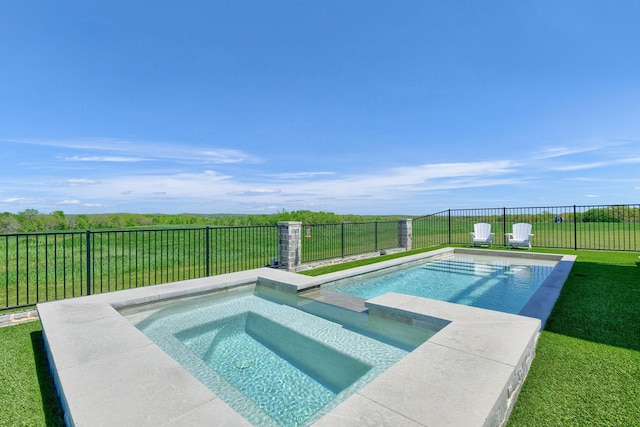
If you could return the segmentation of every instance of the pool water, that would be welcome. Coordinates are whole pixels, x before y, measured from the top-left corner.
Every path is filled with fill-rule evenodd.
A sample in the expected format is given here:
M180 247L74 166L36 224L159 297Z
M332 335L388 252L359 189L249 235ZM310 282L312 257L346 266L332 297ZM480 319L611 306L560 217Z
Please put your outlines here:
M389 321L382 329L374 324L380 320L373 321L371 336L354 331L367 329L366 314L346 311L340 313L341 321L337 322L307 313L297 308L255 294L245 293L223 296L215 295L121 313L165 351L245 418L254 425L285 426L310 425L345 399L404 357L411 350L432 336L436 331L418 328L407 334L407 325ZM372 337L381 331L393 335L410 336L412 344L397 346ZM329 318L336 307L326 310ZM315 302L312 310L319 311Z
M291 425L304 420L331 401L339 393L355 382L373 367L366 363L348 356L253 312L247 312L212 322L176 334L177 338L232 385L251 399L282 425Z
M325 289L358 297L368 299L390 292L395 292L516 314L520 312L556 266L556 261L532 260L510 257L496 257L484 255L449 254L405 267L386 270L345 279L324 285Z

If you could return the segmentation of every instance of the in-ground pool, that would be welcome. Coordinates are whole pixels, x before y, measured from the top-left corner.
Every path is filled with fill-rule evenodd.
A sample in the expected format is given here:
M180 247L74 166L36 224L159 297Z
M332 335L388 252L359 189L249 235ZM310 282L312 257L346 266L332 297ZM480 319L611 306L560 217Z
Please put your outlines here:
M155 311L169 313L172 301L205 299L211 295L238 295L247 290L260 294L260 289L267 287L288 292L294 301L302 291L306 301L292 302L303 310L321 315L326 305L320 305L323 283L449 252L466 253L472 249L444 248L423 254L418 254L343 271L312 277L269 268L265 268L38 304L43 338L54 381L64 412L65 424L110 427L114 425L159 426L179 425L250 426L249 421L171 357L121 314L153 303ZM332 427L336 425L505 425L533 358L537 336L571 269L575 256L501 251L514 257L543 258L559 261L556 267L521 313L517 315L391 292L364 302L357 298L331 292L325 301L359 303L364 313L353 322L338 306L332 310L333 322L345 330L363 331L359 335L386 335L371 327L374 323L384 333L388 319L419 329L439 325L440 331L316 421L311 417L304 422L318 427ZM255 334L253 320L270 319L264 326L269 333L287 328L304 337L298 322L284 323L260 312L250 316L248 307L227 316L244 322L244 328ZM201 361L204 374L236 389L174 335L169 341ZM200 322L219 328L215 318L201 318L174 330L179 337L188 341ZM230 358L227 362L245 371L252 360ZM141 317L137 323L150 325L157 322L153 311ZM352 359L363 361L349 352L342 352ZM357 352L361 351L358 344L350 346ZM394 346L404 351L407 344ZM317 333L316 340L329 333Z
M516 314L521 311L555 268L557 261L538 258L511 257L473 253L450 252L435 257L425 258L421 261L351 277L322 285L325 289L366 299L370 299L388 292L395 292Z
M257 290L233 295L216 295L140 308L123 310L123 315L198 379L254 425L270 425L293 426L311 424L390 367L435 334L435 329L418 328L385 319L370 319L367 315L291 296L286 297L272 289ZM299 308L283 304L284 299L298 304Z

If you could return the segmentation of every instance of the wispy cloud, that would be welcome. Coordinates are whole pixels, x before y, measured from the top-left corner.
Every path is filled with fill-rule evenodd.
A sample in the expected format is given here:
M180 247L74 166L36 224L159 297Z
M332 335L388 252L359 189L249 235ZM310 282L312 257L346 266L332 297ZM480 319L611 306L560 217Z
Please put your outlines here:
M562 166L554 167L550 169L560 171L573 171L580 170L601 168L618 165L625 164L635 164L640 163L640 157L634 157L632 158L627 158L601 161L578 164Z
M577 154L595 151L599 150L602 147L594 145L587 147L553 147L544 149L533 157L535 159L547 159L567 156Z
M128 157L106 156L72 156L70 157L62 157L63 160L67 161L90 162L138 162L150 160L151 159L145 158Z
M322 172L300 172L282 173L271 175L275 178L288 180L289 179L298 179L311 178L328 176L335 175L335 172Z
M27 205L41 203L42 201L43 200L33 198L15 197L9 197L11 198L6 198L1 200L2 203L13 204Z
M221 147L217 147L213 144L187 144L179 142L145 141L119 139L115 138L83 138L62 140L42 139L9 139L3 138L0 142L56 148L67 151L78 152L77 154L58 156L58 158L69 161L120 162L134 162L158 160L168 160L176 162L186 162L200 164L259 163L263 159L240 150Z
M566 145L555 147L551 147L545 148L532 156L533 160L557 158L596 152L600 151L604 155L612 152L614 149L619 148L623 149L638 143L634 141L608 140L606 141L587 141L575 142L571 145L567 146Z
M91 179L73 178L72 179L68 179L66 182L67 184L72 186L87 185L94 185L99 183L99 181Z
M245 191L241 193L242 195L251 196L266 196L270 195L279 194L282 192L280 189L275 189L255 188L257 189L252 189Z

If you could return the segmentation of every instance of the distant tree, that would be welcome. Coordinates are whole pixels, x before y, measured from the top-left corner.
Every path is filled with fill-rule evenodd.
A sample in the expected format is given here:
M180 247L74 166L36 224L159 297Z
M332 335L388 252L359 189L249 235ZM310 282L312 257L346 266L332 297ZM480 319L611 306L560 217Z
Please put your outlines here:
M21 223L16 219L15 215L8 213L3 213L0 217L0 233L14 233L20 231L21 227Z
M76 216L76 227L74 228L85 230L89 228L89 224L90 224L88 216L85 214L81 214Z
M54 219L54 226L56 230L64 230L68 228L68 226L64 212L60 210L58 210L53 212L52 211L51 215Z
M582 218L582 222L621 222L621 219L614 215L611 209L598 208L594 208L587 211L583 213Z
M26 209L25 211L19 212L17 216L17 220L21 223L21 231L27 231L25 232L34 231L38 231L41 227L38 210L34 209Z

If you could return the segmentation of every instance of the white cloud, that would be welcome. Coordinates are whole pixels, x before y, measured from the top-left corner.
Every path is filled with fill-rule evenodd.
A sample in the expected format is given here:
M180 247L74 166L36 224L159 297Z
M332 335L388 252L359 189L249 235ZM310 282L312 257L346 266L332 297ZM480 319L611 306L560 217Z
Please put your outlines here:
M10 197L12 198L8 198L1 200L2 203L23 204L35 204L40 203L43 201L41 200L32 198L14 197Z
M570 171L590 169L600 168L618 165L625 164L633 164L640 163L640 157L632 157L630 158L626 158L603 161L594 162L556 167L550 169L558 171Z
M269 189L260 188L256 189L251 189L246 191L242 193L241 194L249 196L260 196L269 195L280 194L282 190L276 189Z
M334 172L294 172L290 173L285 173L275 174L271 176L281 179L293 179L312 178L333 175L337 174Z
M70 185L72 186L85 185L90 185L97 184L99 181L94 180L90 179L69 179L65 182Z
M596 146L590 146L588 147L553 147L544 149L538 154L533 157L536 159L546 159L566 156L588 152L595 151L602 147Z
M0 141L9 143L51 147L63 150L79 151L78 153L70 156L59 156L62 160L84 162L136 162L156 160L167 160L179 162L220 164L239 163L257 163L262 162L261 158L239 150L212 146L204 147L200 145L183 143L178 141L169 143L157 141L147 141L129 140L114 138L79 138L64 140L38 139L0 139Z
M138 162L150 160L146 158L128 157L108 156L73 156L69 157L65 157L61 158L66 161L92 162Z

